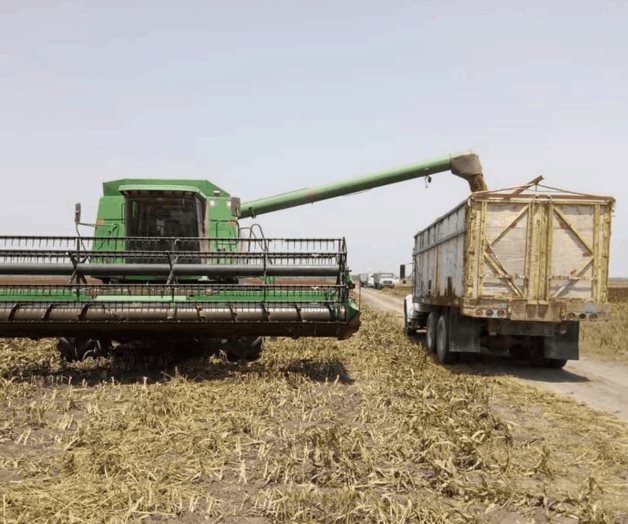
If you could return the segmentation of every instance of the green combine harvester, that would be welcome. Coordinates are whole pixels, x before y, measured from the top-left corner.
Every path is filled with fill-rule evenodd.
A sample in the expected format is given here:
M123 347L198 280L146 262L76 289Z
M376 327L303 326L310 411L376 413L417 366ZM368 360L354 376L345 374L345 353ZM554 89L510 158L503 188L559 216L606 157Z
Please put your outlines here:
M64 358L74 360L108 353L114 342L170 339L199 341L225 351L230 359L257 359L262 353L264 336L349 338L359 327L359 309L349 294L353 286L347 262L345 239L295 239L265 238L259 225L242 226L239 220L449 170L468 181L472 191L486 190L478 157L470 152L380 173L244 203L210 182L199 180L124 179L104 183L93 236L0 236L0 337L59 337L58 348ZM81 224L78 204L74 222Z

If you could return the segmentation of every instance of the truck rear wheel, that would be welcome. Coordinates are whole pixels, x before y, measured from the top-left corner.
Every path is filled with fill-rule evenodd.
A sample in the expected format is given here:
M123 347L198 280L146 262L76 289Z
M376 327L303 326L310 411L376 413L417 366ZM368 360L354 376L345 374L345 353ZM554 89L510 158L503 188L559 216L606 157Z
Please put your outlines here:
M440 363L445 364L454 363L456 355L449 350L449 323L447 314L445 311L438 320L436 342L436 349L437 357Z
M561 369L566 365L567 361L566 359L557 359L545 358L542 363L542 367L544 367L554 369Z
M426 347L429 353L435 353L437 348L436 340L437 338L437 329L439 317L439 313L436 311L434 311L429 313L427 320L426 331Z

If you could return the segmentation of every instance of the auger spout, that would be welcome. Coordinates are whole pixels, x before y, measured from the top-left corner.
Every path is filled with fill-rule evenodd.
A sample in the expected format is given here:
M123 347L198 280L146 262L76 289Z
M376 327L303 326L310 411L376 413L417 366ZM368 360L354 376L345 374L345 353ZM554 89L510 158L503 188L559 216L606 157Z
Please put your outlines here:
M404 181L428 176L437 173L449 171L467 181L472 192L484 191L487 189L484 179L479 158L473 151L457 154L444 156L433 160L386 171L310 188L303 189L244 203L241 207L241 218L254 217L262 214L316 202Z

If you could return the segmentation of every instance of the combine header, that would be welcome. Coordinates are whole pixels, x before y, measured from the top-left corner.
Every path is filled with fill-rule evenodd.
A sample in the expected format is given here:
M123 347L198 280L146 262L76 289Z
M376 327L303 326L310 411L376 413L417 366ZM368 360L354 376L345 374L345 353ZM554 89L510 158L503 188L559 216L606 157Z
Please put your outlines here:
M259 226L241 227L237 220L449 170L466 179L473 191L485 189L478 157L470 152L334 184L297 191L244 204L208 181L127 179L104 183L93 237L0 237L0 337L61 337L58 347L65 359L74 360L107 352L113 341L173 337L200 340L225 350L230 358L255 359L261 354L264 336L302 336L348 338L359 328L359 311L349 292L352 287L344 239L265 239ZM74 221L80 225L80 205Z

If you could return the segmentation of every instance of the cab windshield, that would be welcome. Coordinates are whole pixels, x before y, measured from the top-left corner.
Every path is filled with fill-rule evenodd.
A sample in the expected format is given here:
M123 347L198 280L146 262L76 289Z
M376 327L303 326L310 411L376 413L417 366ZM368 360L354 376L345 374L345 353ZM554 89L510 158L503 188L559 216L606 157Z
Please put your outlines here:
M127 198L126 213L126 222L127 236L154 237L202 237L202 210L201 202L193 196L133 196Z
M128 238L127 243L127 250L138 251L200 251L200 244L198 240L189 240L204 236L203 222L204 208L202 201L197 197L189 195L168 195L151 193L139 195L127 195L125 212L126 236L139 238ZM190 260L186 257L184 261L189 263L198 261L196 257ZM148 262L149 260L137 259L138 262ZM149 240L144 237L156 237L158 238Z

